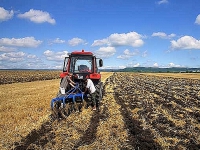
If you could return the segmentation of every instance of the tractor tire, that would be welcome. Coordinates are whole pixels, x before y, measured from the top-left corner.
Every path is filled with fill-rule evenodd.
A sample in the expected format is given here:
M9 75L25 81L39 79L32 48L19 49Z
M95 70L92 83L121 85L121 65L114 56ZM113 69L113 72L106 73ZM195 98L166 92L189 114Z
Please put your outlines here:
M104 83L100 82L95 86L97 95L96 96L96 107L99 108L100 102L102 100L103 96L103 84Z

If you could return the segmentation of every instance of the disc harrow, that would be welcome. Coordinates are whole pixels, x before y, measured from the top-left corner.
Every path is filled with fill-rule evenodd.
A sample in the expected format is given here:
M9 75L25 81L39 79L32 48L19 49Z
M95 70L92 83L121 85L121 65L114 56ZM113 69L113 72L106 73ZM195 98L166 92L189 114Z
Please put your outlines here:
M64 94L61 94L51 100L51 103L52 117L56 119L60 118L64 118L69 115L72 111L80 111L82 107L84 100L87 96L87 95L83 93L81 89L80 90L79 85L77 82L76 86L75 86L68 91Z

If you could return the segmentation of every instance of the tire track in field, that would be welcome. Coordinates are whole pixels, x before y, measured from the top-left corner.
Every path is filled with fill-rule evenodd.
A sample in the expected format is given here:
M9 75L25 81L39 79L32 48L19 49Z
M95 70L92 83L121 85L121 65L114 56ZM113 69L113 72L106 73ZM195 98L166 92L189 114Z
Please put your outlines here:
M98 111L94 112L91 118L90 124L87 129L77 143L72 149L78 149L78 147L86 145L89 145L93 143L96 139L97 128L98 128L100 121L100 119L104 120L105 119L108 117L106 114L108 108L106 107L104 107L102 113L99 112L101 111Z
M100 107L101 105L101 101L98 109L96 112L93 113L93 114L90 121L90 124L87 129L79 140L76 145L74 145L73 149L78 149L78 147L91 144L96 140L97 129L99 125L100 121L101 120L105 120L109 117L107 113L108 109L105 105L101 113ZM105 92L105 83L103 86L103 96Z
M121 107L120 111L124 119L125 125L129 133L128 140L128 144L131 149L153 149L158 150L156 149L161 149L160 145L153 140L155 138L149 129L143 129L143 127L141 125L142 123L132 117L132 113L129 110L131 106L128 100L127 102L125 97L122 97L126 95L123 91L125 89L121 90L120 89L121 93L119 93L116 91L114 92L114 96L116 103L120 105ZM115 84L115 77L117 76L112 76L112 81L111 79L112 84ZM128 102L129 104L127 105L126 103ZM126 147L124 147L124 148L128 148ZM123 146L122 148L123 150Z
M34 149L34 147L39 147L43 149L46 144L50 141L52 141L55 137L55 133L53 132L52 123L49 121L46 122L42 124L40 129L38 130L32 130L30 134L29 134L20 141L20 144L19 142L15 142L14 146L15 146L14 150L19 150Z
M116 92L115 97L115 99L118 104L121 105L121 110L120 110L125 122L125 126L129 132L129 146L130 144L133 148L146 149L161 149L161 148L158 144L154 142L153 137L153 135L150 130L145 129L145 131L141 125L141 122L133 118L127 107L127 106L123 100L124 99L118 98L119 96Z

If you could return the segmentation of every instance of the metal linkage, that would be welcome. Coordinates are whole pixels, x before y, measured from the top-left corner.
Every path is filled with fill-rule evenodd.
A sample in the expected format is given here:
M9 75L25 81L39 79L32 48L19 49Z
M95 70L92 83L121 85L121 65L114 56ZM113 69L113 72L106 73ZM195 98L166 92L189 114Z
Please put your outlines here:
M60 102L64 105L62 106L65 107L66 101L66 99L72 99L73 103L75 103L76 98L81 98L82 102L84 99L84 95L82 91L79 87L79 85L77 82L76 86L75 86L70 90L67 92L65 93L67 94L62 94L62 95L52 99L51 104L51 109L55 108L54 107L54 103L57 101L62 101Z

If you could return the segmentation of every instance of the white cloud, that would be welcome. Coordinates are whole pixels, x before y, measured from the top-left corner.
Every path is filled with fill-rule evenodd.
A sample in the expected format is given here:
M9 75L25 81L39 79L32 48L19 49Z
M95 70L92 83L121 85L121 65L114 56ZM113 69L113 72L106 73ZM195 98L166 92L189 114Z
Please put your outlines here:
M168 67L182 67L179 65L177 65L171 62L171 63L168 64Z
M0 52L12 52L16 50L16 48L10 47L0 46Z
M170 39L176 36L177 35L173 33L168 35L166 33L162 32L155 32L151 35L154 37L159 37L165 39Z
M58 65L49 67L51 69L62 69L64 67L61 65Z
M54 52L50 50L46 50L44 53L45 57L46 55L47 60L54 61L63 61L65 57L69 56L68 55L68 52L66 51L58 52Z
M68 44L71 46L76 46L80 44L87 44L83 39L79 38L74 38L70 40L68 40Z
M191 36L184 36L182 37L176 41L175 40L171 41L171 45L172 49L199 49L200 51L200 40L198 40L194 38Z
M142 54L142 57L147 57L148 53L147 49L146 52L145 50Z
M44 60L42 60L38 57L37 56L32 54L28 54L24 61L24 62L18 64L19 67L17 68L21 68L24 67L22 68L33 69L50 69L49 66L50 65L44 64Z
M141 64L137 63L132 66L134 67L139 67L140 65Z
M20 51L18 52L12 52L0 54L0 69L22 69L20 68L27 69L49 69L47 65L43 63L43 61L35 55L33 54L28 54L24 52Z
M129 59L131 57L139 54L139 50L134 50L136 51L130 52L127 48L126 51L125 49L123 53L125 54L121 55L120 55L116 58L121 59Z
M50 50L46 50L44 53L44 55L48 57L48 56L52 56L54 53L54 52Z
M132 56L124 55L120 55L116 57L119 59L128 59Z
M160 6L160 4L164 4L168 3L168 0L161 0L157 2Z
M65 43L65 40L61 40L60 38L57 38L51 42L53 43L60 44Z
M10 11L6 10L2 7L0 7L0 22L5 21L6 21L12 18L14 14L14 11L12 10Z
M96 51L95 54L96 55L99 57L103 58L107 58L112 56L116 53L116 49L113 47L100 47L102 48L98 48L100 49Z
M127 67L125 66L105 66L101 67L101 69L123 69Z
M131 56L138 55L139 54L139 50L134 50L136 51L130 52L127 48L124 52L125 55L130 55Z
M51 24L55 24L56 23L55 19L52 18L49 13L44 11L31 9L29 11L24 13L25 14L19 14L18 17L23 19L27 19L35 23L43 23L47 22Z
M138 47L142 46L144 42L141 39L142 36L139 34L135 32L131 32L126 34L125 33L121 34L116 33L109 36L109 44L113 46L129 46Z
M154 67L159 67L158 63L154 63L153 66Z
M140 65L140 63L137 63L131 62L126 66L129 67L139 67Z
M195 23L199 25L200 25L200 13L196 18Z
M4 53L0 55L0 61L5 61L14 62L18 62L23 60L26 54L23 52L12 52L8 53Z
M127 67L123 65L118 67L119 69L123 69Z
M114 47L117 46L126 46L139 47L143 45L144 43L142 39L143 36L135 32L131 32L127 33L124 33L120 34L116 33L112 34L108 37L104 39L100 40L95 40L92 45L93 46L98 46L105 45Z
M37 58L37 56L35 55L30 54L26 56L28 57L26 58L33 59Z
M39 40L35 40L35 38L33 37L26 37L24 38L18 38L20 39L12 38L13 39L5 38L1 38L0 41L0 46L2 45L6 46L10 46L25 47L37 47L43 42Z
M100 46L108 44L108 39L103 39L101 40L95 40L92 45L93 46Z

